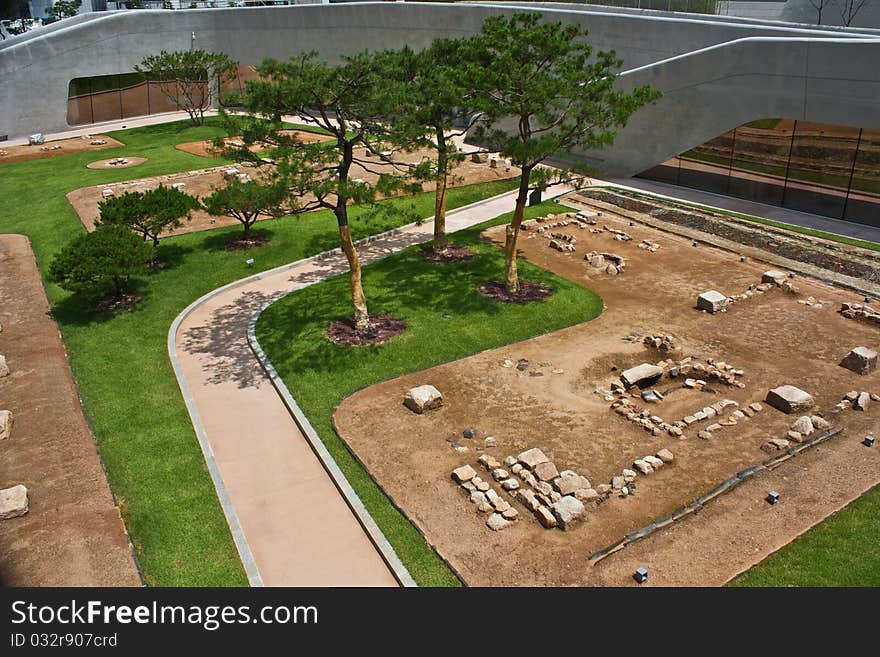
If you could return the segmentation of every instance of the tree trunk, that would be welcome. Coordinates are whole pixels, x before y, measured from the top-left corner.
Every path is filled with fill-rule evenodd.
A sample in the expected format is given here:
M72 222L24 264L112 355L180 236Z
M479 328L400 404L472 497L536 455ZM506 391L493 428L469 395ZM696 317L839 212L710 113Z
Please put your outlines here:
M433 246L434 254L441 254L447 250L446 224L446 198L448 182L448 172L449 160L445 135L441 127L435 129L438 148L438 175L436 183Z
M361 268L358 254L351 237L347 214L347 197L338 195L334 212L338 223L341 247L346 256L350 271L350 291L354 314L355 328L360 331L369 327L369 316L366 299L363 291L361 277ZM339 189L344 189L348 179L348 174L353 158L353 144L344 140L344 126L341 126L342 133L342 163L339 170Z
M350 289L351 299L354 310L355 329L361 330L369 327L369 316L361 279L361 268L357 251L352 241L348 224L340 223L339 228L340 241L342 249L346 256L350 271Z
M121 301L123 297L123 290L124 292L123 283L121 277L117 275L114 275L114 280L115 292L114 301Z
M520 285L517 268L517 246L518 234L524 217L528 196L531 167L523 166L513 219L506 227L505 254L505 264L506 272L505 279L507 291L513 294L520 292Z
M446 209L447 175L445 172L440 174L438 178L435 196L434 231L433 238L433 250L435 254L440 254L446 251L447 247L446 224Z
M154 234L150 237L152 237L153 247L157 248L159 244L159 239L158 234Z

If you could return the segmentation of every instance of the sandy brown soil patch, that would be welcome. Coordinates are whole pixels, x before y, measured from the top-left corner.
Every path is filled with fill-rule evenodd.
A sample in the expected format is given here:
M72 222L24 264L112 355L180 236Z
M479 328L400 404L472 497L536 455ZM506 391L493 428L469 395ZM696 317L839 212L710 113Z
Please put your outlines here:
M27 238L16 235L0 235L0 352L6 356L12 374L0 380L0 406L14 414L13 435L0 445L0 488L24 483L29 493L29 513L18 518L0 521L0 584L7 586L137 586L141 585L120 514L111 492L92 436L82 412L56 324L48 315L49 308Z
M529 230L521 234L520 251L530 261L598 292L606 304L605 312L594 321L372 386L341 402L334 419L339 432L385 490L471 585L629 585L636 565L649 565L653 584L717 585L725 582L880 481L880 452L859 446L862 436L880 429L880 402L863 412L829 413L845 392L854 389L880 392L880 371L861 377L837 365L853 346L880 347L878 328L847 320L836 312L842 301L859 301L856 295L815 280L796 278L797 296L775 289L732 306L726 313L711 315L694 310L696 296L709 288L739 294L771 267L707 245L694 249L689 240L614 217L602 217L609 227L631 233L632 242L615 241L611 232L594 233L571 225L553 230L577 237L575 253L561 253L548 247L549 237ZM782 436L796 418L767 407L754 417L714 432L710 441L696 436L710 421L686 430L684 439L652 435L614 412L602 392L628 366L689 355L722 360L744 370L744 388L713 384L715 393L686 389L665 377L657 387L669 393L660 404L638 404L671 422L727 397L743 405L763 400L769 388L791 383L814 394L819 412L846 429L839 436L732 491L693 517L591 567L588 556L704 493L738 471L768 458L759 448L768 438ZM519 502L520 519L513 527L494 533L450 476L452 469L467 463L479 469L476 460L484 451L499 459L538 446L562 469L576 470L596 486L631 466L634 460L667 447L676 461L649 476L638 476L635 496L611 498L589 511L586 522L571 532L543 529ZM444 394L444 408L416 417L400 404L407 389L430 382ZM446 438L470 426L496 438L498 447L482 450L478 440L464 453L454 450ZM619 253L628 263L625 275L611 276L582 260L590 251ZM645 346L639 337L658 331L674 335L680 350L670 355ZM769 507L762 499L771 487L780 491L787 503ZM504 238L504 226L488 230L487 237L500 246ZM661 246L655 253L637 247L644 238ZM819 303L811 307L799 302L811 296ZM523 358L529 361L524 369L510 366Z
M68 193L67 197L86 229L92 230L99 215L98 204L108 190L116 195L134 191L146 191L162 185L168 186L178 183L184 183L186 192L201 198L211 194L215 190L226 185L223 172L235 167L228 165L165 175L81 188ZM455 170L450 186L458 186L509 178L518 174L518 169L491 168L489 164L468 161L460 164ZM226 216L213 216L201 210L192 212L192 219L168 235L188 233L222 226L239 225L236 219ZM376 157L376 163L370 165L370 172L357 164L351 168L351 178L373 183L378 180L380 172L392 170L392 165L379 163ZM419 162L428 151L395 155L402 162ZM254 178L258 177L260 168L243 165L237 165L241 173L246 173ZM433 191L434 183L425 183L422 187L424 191ZM278 220L263 217L259 222Z
M87 168L94 169L119 169L128 168L140 165L147 161L147 158L137 157L122 157L118 158L115 158L100 160L87 164Z
M0 163L17 162L82 152L95 151L124 146L123 143L104 135L94 135L86 137L78 137L47 142L41 145L30 145L4 146L0 141ZM107 143L92 145L92 141L103 141Z
M203 157L215 158L222 155L214 145L213 140L203 140L178 144L174 147L179 150ZM292 135L302 143L308 144L322 142L334 139L329 135L325 135L307 131L297 130L283 130L281 134ZM239 137L229 137L224 139L224 142L230 145L236 145L241 143ZM255 145L249 149L254 152L261 150L260 145Z

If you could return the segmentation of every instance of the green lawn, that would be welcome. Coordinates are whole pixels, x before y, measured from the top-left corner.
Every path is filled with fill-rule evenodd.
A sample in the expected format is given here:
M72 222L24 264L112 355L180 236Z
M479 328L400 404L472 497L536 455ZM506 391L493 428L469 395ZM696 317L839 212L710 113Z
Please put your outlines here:
M170 365L166 349L167 330L178 313L199 296L230 281L336 246L336 223L327 211L299 217L262 222L256 228L272 235L270 244L250 251L227 252L221 245L241 228L227 227L163 240L162 253L174 266L151 275L142 286L143 301L131 311L112 315L83 311L56 285L46 285L96 440L148 583L169 586L243 585L247 583ZM45 272L54 253L84 230L65 197L67 191L88 185L204 167L223 162L191 155L172 148L177 143L214 137L223 133L214 121L195 129L182 122L129 130L112 135L127 145L122 148L0 165L0 197L7 201L0 209L0 233L25 233L31 239L41 270ZM391 202L398 212L371 212L366 208L353 209L353 233L357 239L408 222L414 215L429 216L433 210L433 194ZM498 182L450 190L450 209L514 188L513 182ZM88 170L84 165L93 160L118 155L149 157L149 161L135 170ZM244 262L247 257L255 257L256 266L248 269Z
M415 580L421 585L456 585L457 579L404 516L394 508L336 434L330 421L335 407L345 397L364 386L592 319L602 311L602 300L592 292L523 261L520 273L525 279L549 284L556 291L549 300L522 305L497 303L484 298L476 289L479 282L503 277L503 250L479 241L479 232L489 225L511 220L508 215L456 234L454 241L470 245L479 255L468 261L451 264L436 264L419 257L415 246L364 268L364 279L372 313L392 313L408 322L408 330L384 344L372 347L348 347L331 343L324 334L330 320L350 315L346 276L339 276L296 292L269 306L256 326L258 339L294 397ZM528 218L560 210L562 206L550 202L528 209Z
M730 586L880 586L880 560L877 553L877 541L880 534L880 489L874 488L848 506L731 582Z

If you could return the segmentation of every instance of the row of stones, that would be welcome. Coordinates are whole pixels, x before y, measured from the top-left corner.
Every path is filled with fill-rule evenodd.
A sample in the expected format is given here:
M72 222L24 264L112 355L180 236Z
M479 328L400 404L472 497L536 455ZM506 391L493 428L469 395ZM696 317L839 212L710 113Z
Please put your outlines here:
M702 311L710 313L725 312L728 306L739 301L746 300L775 288L780 288L791 293L797 293L796 289L790 282L786 273L775 270L770 270L763 273L761 284L750 284L746 292L742 294L729 296L715 290L708 290L698 295L697 302L697 308Z
M592 213L580 212L575 213L567 213L560 215L554 215L550 214L545 217L538 217L529 221L523 222L521 229L527 231L531 230L534 226L538 234L543 234L548 230L554 228L565 227L570 224L582 229L595 225L597 222Z
M9 519L21 516L28 512L29 504L27 488L22 483L9 488L0 489L0 520ZM8 410L0 410L0 442L8 439L12 436L13 422L13 413ZM4 355L0 355L0 379L10 375L10 370Z
M761 449L767 453L771 453L788 448L792 442L799 443L817 431L828 429L832 426L827 420L818 415L803 415L798 418L790 427L785 437L779 438L772 438L762 445Z
M845 318L850 319L866 321L880 325L880 313L872 309L865 305L847 302L842 304L839 313Z
M850 409L861 411L866 411L871 401L880 401L880 395L866 391L859 391L853 390L846 393L840 402L833 407L833 412L838 413L845 410Z

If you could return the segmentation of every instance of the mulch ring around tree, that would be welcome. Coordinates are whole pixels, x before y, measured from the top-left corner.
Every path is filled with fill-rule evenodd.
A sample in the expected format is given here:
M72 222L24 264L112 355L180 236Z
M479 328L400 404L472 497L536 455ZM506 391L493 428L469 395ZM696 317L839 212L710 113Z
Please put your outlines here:
M542 300L549 297L553 294L553 290L546 285L524 281L520 281L520 290L516 293L510 293L507 289L505 282L496 280L483 282L478 288L481 294L491 299L507 303L525 303Z
M141 299L141 295L136 293L132 293L130 294L124 294L121 298L107 297L98 301L97 306L99 311L115 311L128 308L138 303Z
M371 316L369 327L359 330L355 329L353 316L342 320L331 322L327 330L327 335L330 340L336 343L357 346L381 344L405 330L407 326L406 322L390 314Z
M257 247L267 244L270 240L270 238L264 235L251 234L247 237L242 236L232 239L224 245L224 249L230 251L242 250L250 248Z
M470 249L462 245L454 244L450 244L442 253L436 253L433 249L431 244L426 244L419 249L419 252L422 257L433 262L446 263L468 260L474 257L475 253Z

